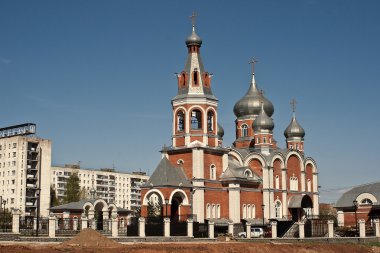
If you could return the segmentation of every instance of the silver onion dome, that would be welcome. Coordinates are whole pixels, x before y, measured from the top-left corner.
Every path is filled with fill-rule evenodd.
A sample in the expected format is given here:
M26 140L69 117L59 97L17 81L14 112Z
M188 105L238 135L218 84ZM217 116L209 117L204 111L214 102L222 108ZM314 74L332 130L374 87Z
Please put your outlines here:
M223 139L224 134L224 130L222 126L218 123L217 125L218 129L217 131L217 135L219 139Z
M261 107L261 102L263 102L265 111L267 116L271 117L273 115L274 109L273 104L260 93L256 86L256 84L254 78L254 74L252 80L252 81L250 86L246 94L237 102L236 103L234 107L234 113L237 118L247 116L253 115L257 115L260 113Z
M272 119L267 115L264 108L264 104L262 102L260 114L259 115L254 121L252 125L253 128L255 132L258 131L263 130L267 130L272 131L274 128L274 123Z
M193 46L191 45L201 46L202 42L202 40L195 32L194 26L192 32L192 34L191 35L187 37L186 42L185 42L187 46Z
M305 131L300 125L297 121L294 113L293 112L293 116L291 121L287 128L285 129L284 134L286 138L290 138L295 137L304 138L305 135Z

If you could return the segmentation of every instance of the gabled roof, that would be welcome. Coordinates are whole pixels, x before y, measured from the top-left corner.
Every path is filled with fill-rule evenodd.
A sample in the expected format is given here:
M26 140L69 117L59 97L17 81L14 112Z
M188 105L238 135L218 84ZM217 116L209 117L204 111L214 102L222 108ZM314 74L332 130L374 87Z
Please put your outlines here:
M174 186L179 187L177 186L186 187L190 187L192 186L190 182L187 178L182 168L180 167L174 167L166 157L164 156L149 179L142 187L146 187L169 186Z
M353 207L353 202L359 195L363 193L367 193L372 194L377 200L379 204L380 200L380 182L374 182L376 183L371 183L357 186L351 189L346 192L340 197L336 203L335 207L342 207L340 208L347 207ZM378 203L373 203L376 204Z
M53 211L56 210L83 210L83 208L84 204L88 202L93 204L94 203L96 199L90 200L92 199L83 199L77 202L72 202L65 204L53 207L52 206L49 210Z
M245 166L240 166L238 162L232 159L229 159L228 163L228 167L224 172L221 177L222 182L223 181L230 180L241 180L247 182L257 183L262 181L261 177L251 170L249 167ZM247 170L251 171L252 175L252 177L248 177L243 173Z

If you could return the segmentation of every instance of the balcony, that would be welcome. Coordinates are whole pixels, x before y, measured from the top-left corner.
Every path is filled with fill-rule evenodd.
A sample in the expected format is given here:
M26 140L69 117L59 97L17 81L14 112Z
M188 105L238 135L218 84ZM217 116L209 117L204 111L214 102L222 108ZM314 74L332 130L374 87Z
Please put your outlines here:
M26 187L29 188L37 188L37 185L35 184L26 184Z

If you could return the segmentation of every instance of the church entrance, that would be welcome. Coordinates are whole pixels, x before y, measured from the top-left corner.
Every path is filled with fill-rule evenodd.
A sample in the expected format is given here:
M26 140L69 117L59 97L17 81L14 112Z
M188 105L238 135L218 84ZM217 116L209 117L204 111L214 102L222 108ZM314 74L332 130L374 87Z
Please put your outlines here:
M174 194L172 198L170 212L170 216L172 221L177 221L182 220L181 217L181 205L183 201L183 196L182 198L181 193L178 192Z
M313 204L310 196L308 195L296 195L290 197L288 207L290 212L291 218L291 220L298 222L299 221L310 215Z

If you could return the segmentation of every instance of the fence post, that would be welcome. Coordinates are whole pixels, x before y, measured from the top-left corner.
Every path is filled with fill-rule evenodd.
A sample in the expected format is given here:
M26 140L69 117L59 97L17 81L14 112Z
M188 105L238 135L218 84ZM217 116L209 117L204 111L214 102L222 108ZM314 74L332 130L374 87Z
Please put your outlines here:
M332 220L328 220L328 236L329 238L333 238L334 236L334 221Z
M215 235L214 237L214 224L216 224L212 221L209 221L208 226L208 236L210 239L214 239Z
M88 226L88 219L85 214L82 214L81 217L81 224L82 230L87 228Z
M145 237L145 219L144 217L140 217L138 221L140 222L138 223L139 225L138 227L139 237Z
M251 224L252 223L248 222L246 224L246 238L249 239L251 238Z
M340 227L344 226L344 212L342 211L337 211L337 225Z
M36 231L37 229L37 218L33 218L33 230Z
M277 223L276 221L272 221L271 224L271 228L272 238L275 239L277 238Z
M48 225L49 226L48 231L48 235L50 238L54 238L56 235L56 217L52 212L49 216L49 220Z
M359 235L361 238L365 238L366 237L365 230L365 220L363 219L361 219L358 221L359 225Z
M94 217L92 220L91 218L91 229L96 230L97 226L97 221Z
M164 237L170 237L170 218L164 218Z
M192 237L194 236L193 231L193 220L194 219L190 218L188 219L187 220L187 235L188 237Z
M299 238L302 239L305 237L305 233L304 228L305 223L304 222L300 222L298 223L299 227Z
M112 237L118 237L118 222L117 215L112 214L111 217L112 215L112 229L111 227L112 233Z
M12 231L13 233L17 234L19 233L20 223L20 219L21 211L18 209L16 209L12 211Z
M232 237L234 234L234 223L232 221L228 221L228 235L229 233Z
M375 237L380 237L380 230L379 223L379 219L375 219L374 222L375 233Z

